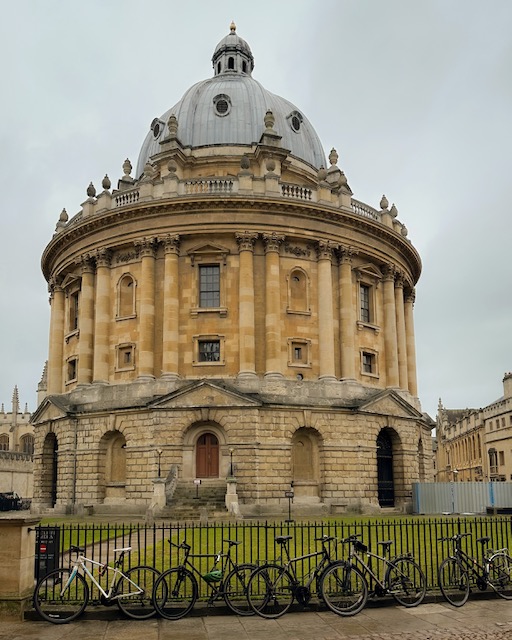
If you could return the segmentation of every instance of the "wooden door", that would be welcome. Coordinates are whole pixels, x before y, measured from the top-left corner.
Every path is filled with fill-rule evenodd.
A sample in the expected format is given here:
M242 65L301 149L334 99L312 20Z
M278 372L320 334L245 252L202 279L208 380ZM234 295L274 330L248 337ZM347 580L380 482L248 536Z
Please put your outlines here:
M219 478L219 445L217 437L211 433L205 433L198 439L196 447L196 477L201 478Z

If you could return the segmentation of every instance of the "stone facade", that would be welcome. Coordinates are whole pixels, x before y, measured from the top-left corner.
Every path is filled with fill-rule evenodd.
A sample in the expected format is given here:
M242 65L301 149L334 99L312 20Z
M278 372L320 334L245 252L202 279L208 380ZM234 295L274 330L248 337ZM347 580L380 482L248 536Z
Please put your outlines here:
M504 392L502 397L482 409L448 410L439 403L436 428L438 445L436 455L436 479L442 482L465 481L512 481L512 373L506 373L503 379Z
M234 456L241 510L248 513L285 503L284 492L293 481L296 500L328 509L331 505L356 509L407 505L413 481L431 478L430 426L421 413L417 392L413 312L414 290L422 265L393 206L383 197L378 210L355 200L333 149L327 167L313 165L322 147L312 127L292 104L268 93L264 111L257 111L263 89L251 79L252 53L233 27L214 53L215 75L191 105L192 90L164 117L155 120L142 149L135 179L128 159L115 191L106 175L99 196L91 183L80 212L70 219L64 210L41 262L52 293L47 393L35 414L37 499L38 504L64 510L81 505L150 505L158 468L171 486L201 478L206 482L227 476ZM260 134L245 139L248 121ZM209 104L203 95L222 90ZM194 114L205 112L206 121L194 122Z
M6 412L3 402L0 409L0 492L9 492L14 491L24 498L31 498L33 490L33 462L34 440L34 426L30 423L31 415L26 404L23 412L20 408L18 388L15 386L12 397L11 410Z

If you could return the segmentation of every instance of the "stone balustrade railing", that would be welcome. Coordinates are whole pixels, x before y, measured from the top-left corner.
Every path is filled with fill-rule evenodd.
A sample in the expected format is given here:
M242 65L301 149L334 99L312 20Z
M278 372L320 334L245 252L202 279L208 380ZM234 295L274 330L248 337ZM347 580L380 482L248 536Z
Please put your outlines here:
M134 187L114 192L103 192L96 201L91 197L84 205L84 209L76 215L65 224L58 225L57 233L62 229L75 225L88 216L98 211L132 206L139 203L170 196L215 195L232 195L240 193L247 194L247 186L242 189L238 177L208 178L180 180L175 177L171 187L161 182L159 184L141 183ZM345 208L350 207L354 214L379 222L383 222L382 212L362 202L348 196L338 195L332 192L332 205ZM290 183L280 183L278 192L283 198L305 202L318 202L321 197L319 190ZM255 189L254 194L276 196L275 190L268 194Z

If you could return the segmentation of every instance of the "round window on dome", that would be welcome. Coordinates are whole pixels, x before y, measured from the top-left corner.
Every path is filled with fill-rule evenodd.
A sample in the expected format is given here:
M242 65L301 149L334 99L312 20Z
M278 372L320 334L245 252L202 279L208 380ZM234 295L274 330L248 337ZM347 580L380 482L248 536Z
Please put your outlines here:
M164 123L159 119L155 117L151 123L150 128L152 131L155 139L159 137L160 133L162 132L162 128Z
M293 111L295 112L290 113L288 117L287 118L289 122L290 126L293 131L297 133L300 131L303 118L301 114L297 111Z
M228 95L222 94L218 94L213 100L214 107L216 115L223 117L229 114L231 107L231 101Z

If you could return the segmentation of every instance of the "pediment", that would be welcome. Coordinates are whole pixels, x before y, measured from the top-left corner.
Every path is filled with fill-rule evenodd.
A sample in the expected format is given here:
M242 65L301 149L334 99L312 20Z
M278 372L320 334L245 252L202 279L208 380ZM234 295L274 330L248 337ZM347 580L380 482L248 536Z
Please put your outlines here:
M164 408L199 407L216 407L220 406L231 407L256 407L261 405L260 402L242 393L208 381L202 381L175 391L152 402L149 406L153 408L166 409Z
M56 420L66 418L69 414L65 406L56 399L51 396L45 398L36 410L32 415L30 420L31 424L43 423L52 420Z
M191 259L192 263L196 261L200 261L205 258L212 258L221 259L225 263L227 255L230 253L229 249L223 246L211 243L208 243L195 246L187 252Z
M372 397L359 406L360 412L376 413L398 417L423 419L423 415L414 407L395 392L391 390L385 390Z

